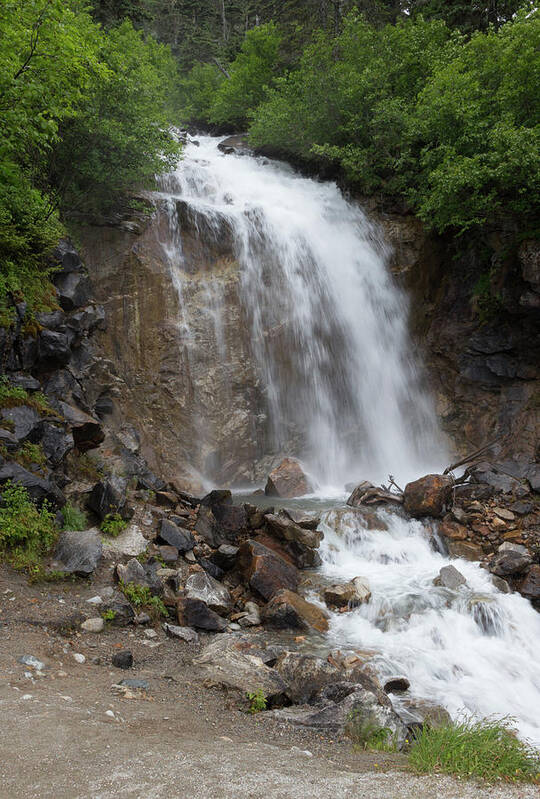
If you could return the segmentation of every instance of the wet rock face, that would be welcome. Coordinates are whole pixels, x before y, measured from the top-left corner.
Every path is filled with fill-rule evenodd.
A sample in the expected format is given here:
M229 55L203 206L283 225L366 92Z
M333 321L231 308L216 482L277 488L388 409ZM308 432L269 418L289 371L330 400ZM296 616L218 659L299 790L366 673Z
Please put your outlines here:
M288 589L295 592L299 582L299 576L296 568L270 549L259 542L250 539L241 546L238 553L238 566L244 578L255 592L268 601L281 589Z
M326 613L318 606L306 600L293 591L282 589L275 594L264 609L263 616L264 622L267 626L282 629L314 630L325 633L328 629L328 618Z

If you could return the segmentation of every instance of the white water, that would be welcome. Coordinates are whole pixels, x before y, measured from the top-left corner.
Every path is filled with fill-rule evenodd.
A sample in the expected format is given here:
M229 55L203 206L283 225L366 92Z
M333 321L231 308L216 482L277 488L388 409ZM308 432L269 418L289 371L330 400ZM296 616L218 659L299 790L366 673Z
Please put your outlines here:
M272 428L274 450L287 452L291 429L302 434L300 454L319 482L321 494L356 479L384 480L390 472L405 482L447 462L429 399L422 390L406 329L407 304L386 271L386 248L360 209L346 201L334 185L301 178L285 166L250 157L226 156L218 152L216 139L202 137L200 148L188 144L182 164L161 184L168 208L169 238L164 242L181 308L183 295L182 246L175 201L182 197L194 211L193 220L205 220L205 235L213 229L218 237L226 219L240 266L241 298L250 327L252 357L264 386ZM330 580L347 580L359 575L369 578L372 601L353 612L332 615L330 639L335 646L376 650L374 662L382 674L404 673L411 682L410 695L440 703L454 716L461 712L515 716L522 735L540 742L540 616L519 594L503 595L493 587L488 573L468 561L453 561L468 583L454 592L433 585L433 579L448 560L431 548L424 526L388 516L389 531L363 531L353 512L331 511L325 516L322 570ZM208 275L206 312L212 316L219 355L225 360L220 286ZM179 325L187 341L192 334L181 310Z
M410 679L410 696L432 700L446 708L454 718L462 712L483 717L491 715L515 717L521 735L540 744L540 616L526 599L517 594L503 594L492 585L489 573L476 564L459 559L450 561L431 548L428 533L420 522L409 522L390 514L380 514L389 525L388 532L363 530L354 511L337 510L327 514L322 528L325 534L322 544L323 571L330 579L340 582L359 576L367 576L373 593L370 602L351 612L332 615L330 636L335 645L344 648L377 650L373 663L381 674L404 674ZM454 591L432 585L441 567L451 562L466 578L467 584Z
M263 385L271 431L271 451L290 455L291 439L301 442L298 454L321 488L343 489L345 483L368 476L373 481L386 480L389 472L405 482L446 461L431 403L422 388L407 332L407 306L386 269L386 247L359 207L347 202L335 185L302 178L284 165L258 158L220 154L217 138L201 137L199 148L189 143L177 171L162 181L169 211L170 240L164 244L170 261L174 264L175 286L182 303L181 237L174 205L177 197L187 201L196 224L205 221L205 236L212 230L218 238L225 227L231 231L240 271L241 302L249 324L252 358ZM212 295L214 283L209 279L208 311L219 311L219 298ZM215 341L220 342L219 314L216 314Z

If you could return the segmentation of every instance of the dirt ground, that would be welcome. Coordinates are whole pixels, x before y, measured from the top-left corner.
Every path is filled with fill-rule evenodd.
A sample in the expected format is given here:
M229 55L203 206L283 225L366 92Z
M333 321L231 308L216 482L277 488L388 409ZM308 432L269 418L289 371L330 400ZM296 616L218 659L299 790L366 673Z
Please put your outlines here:
M354 752L348 740L335 740L315 732L295 728L264 713L252 716L238 709L237 698L216 689L204 688L191 663L201 646L168 639L158 626L156 639L148 639L143 628L110 629L98 634L78 632L78 614L96 615L86 600L100 592L95 583L29 585L26 579L0 567L0 799L111 799L115 797L137 799L351 799L532 799L540 794L533 786L480 786L440 777L417 777L408 773L404 756ZM147 680L148 692L133 691L128 699L112 687L124 678ZM134 667L124 671L111 666L111 655L120 648L133 651ZM17 661L23 655L33 655L45 664L42 675ZM83 655L86 661L79 663L74 655Z

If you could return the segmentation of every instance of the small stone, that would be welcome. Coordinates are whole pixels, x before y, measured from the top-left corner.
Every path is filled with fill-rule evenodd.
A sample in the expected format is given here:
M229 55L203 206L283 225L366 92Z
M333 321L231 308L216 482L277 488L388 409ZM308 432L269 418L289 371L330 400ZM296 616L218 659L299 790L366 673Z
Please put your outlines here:
M73 653L73 657L76 662L80 664L84 664L86 662L86 658L83 654L79 653Z
M148 613L144 612L141 613L136 615L134 619L134 623L138 625L142 625L147 624L151 622L151 618Z
M105 710L105 715L114 719L115 717L114 712L111 710L107 710L106 712Z
M89 604L95 605L99 605L103 604L103 600L102 600L101 596L97 595L96 596L89 598L89 599L85 601Z
M164 632L171 637L177 638L185 641L189 643L198 643L199 637L196 631L189 627L184 627L167 623L163 625Z
M196 563L196 557L192 549L189 551L184 554L184 556L185 560L191 563Z
M511 511L504 508L496 507L492 511L501 519L508 521L515 521L515 515Z
M149 689L149 685L148 681L141 679L131 679L127 678L122 680L119 684L128 688L135 689L133 690L143 691L147 692Z
M24 655L19 658L18 662L23 664L38 671L42 671L45 667L44 663L35 657L31 655Z
M23 700L30 700L34 697L30 694L25 694L21 697L22 699Z
M103 631L104 627L104 619L101 617L94 617L87 620L81 624L81 629L87 632L95 633L99 633Z
M491 575L492 584L500 591L506 594L511 593L511 589L507 581L502 578L495 575Z
M131 650L123 650L113 654L111 661L113 666L122 669L128 669L132 667L133 663L133 656Z
M147 639L153 639L157 638L157 632L153 629L147 629L144 633Z

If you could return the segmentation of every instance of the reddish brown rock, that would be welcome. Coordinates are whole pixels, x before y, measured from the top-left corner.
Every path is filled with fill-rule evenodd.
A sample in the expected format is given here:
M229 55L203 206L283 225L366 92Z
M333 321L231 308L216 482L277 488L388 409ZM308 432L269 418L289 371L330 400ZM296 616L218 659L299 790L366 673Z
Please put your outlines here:
M270 549L259 542L250 539L243 543L238 552L238 565L250 587L267 600L271 599L281 589L297 590L299 578L296 568Z
M439 525L439 530L440 534L447 538L454 540L465 540L467 537L467 528L456 522L443 520Z
M481 546L469 541L454 541L452 540L448 542L448 548L449 554L453 557L457 557L472 561L478 561L482 560L484 554Z
M405 486L404 495L404 508L407 513L417 518L427 516L440 517L450 498L453 482L452 478L444 475L430 474L410 483Z
M267 481L265 489L265 494L271 496L276 496L286 498L292 498L304 495L312 492L313 488L298 461L292 458L285 458L281 462L270 474Z
M264 609L263 614L263 621L269 626L284 629L298 629L305 630L314 629L320 632L326 632L328 628L328 618L325 612L318 606L309 602L291 590L284 589L275 594Z

